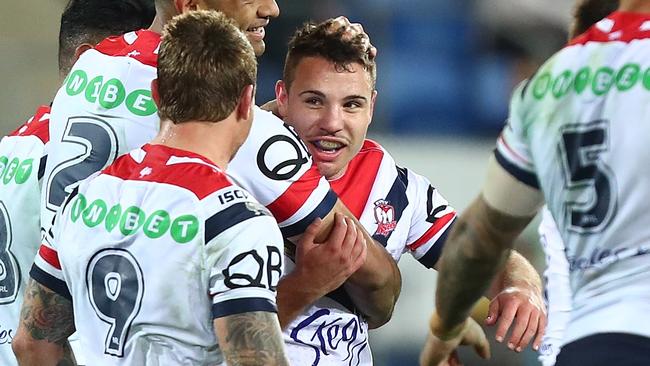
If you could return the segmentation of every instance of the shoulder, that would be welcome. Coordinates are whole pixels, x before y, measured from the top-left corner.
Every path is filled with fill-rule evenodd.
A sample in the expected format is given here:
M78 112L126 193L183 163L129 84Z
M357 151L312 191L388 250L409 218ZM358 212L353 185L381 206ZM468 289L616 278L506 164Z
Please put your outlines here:
M149 182L163 184L183 189L191 193L201 200L219 190L233 186L233 184L224 172L214 165L199 157L175 156L167 156L161 163L154 160L158 157L146 155L156 155L156 151L146 152L144 147L133 151L120 157L101 173L123 180Z
M128 57L137 60L142 63L153 67L157 67L158 48L160 43L160 35L154 32L146 30L140 30L138 31L130 32L120 36L110 37L99 43L95 48L95 50L107 56L122 57Z
M49 132L50 110L50 106L42 106L37 109L35 114L26 122L8 135L9 136L34 136L40 139L43 143L47 143L49 140Z

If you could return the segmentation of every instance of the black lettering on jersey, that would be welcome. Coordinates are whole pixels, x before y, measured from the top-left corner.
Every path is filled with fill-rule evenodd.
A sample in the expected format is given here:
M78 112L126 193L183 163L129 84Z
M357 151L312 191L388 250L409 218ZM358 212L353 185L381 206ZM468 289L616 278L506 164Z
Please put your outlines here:
M263 143L257 155L257 164L261 172L270 179L279 181L291 179L299 172L303 165L309 162L309 153L306 147L292 128L285 124L284 126L294 138L284 135L276 135L271 137ZM273 167L267 166L266 161L267 154L272 146L279 143L288 143L295 151L295 156L291 156L286 160Z
M233 258L226 269L221 272L225 276L224 283L228 288L233 289L248 287L256 287L265 288L264 284L262 284L262 279L264 264L264 259L254 250L241 253ZM242 263L251 260L255 262L257 266L255 278L246 273L241 273L233 269L240 263L244 266L252 269L246 272L251 273L255 272L251 267L251 263Z
M441 212L447 209L448 205L443 205L433 208L433 197L436 189L432 186L430 184L427 193L427 212L428 216L426 221L430 223L434 223L438 219L437 215Z
M267 274L267 278L270 290L275 291L280 278L282 275L282 254L278 248L274 246L267 246L267 257L268 259L266 268ZM276 273L276 276L273 274Z
M228 191L218 196L218 198L221 204L223 204L231 202L236 199L244 199L248 198L248 195L243 190L237 189L233 189L235 190Z

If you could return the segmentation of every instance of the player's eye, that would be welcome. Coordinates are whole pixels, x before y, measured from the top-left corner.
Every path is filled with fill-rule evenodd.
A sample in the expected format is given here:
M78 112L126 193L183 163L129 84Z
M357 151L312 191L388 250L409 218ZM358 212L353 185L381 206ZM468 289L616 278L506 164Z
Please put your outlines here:
M344 108L345 108L348 110L355 110L363 107L364 105L364 104L358 101L356 101L352 100L354 101L349 101L344 104Z
M323 104L321 99L316 97L309 97L304 100L304 102L307 104L313 106L320 106Z

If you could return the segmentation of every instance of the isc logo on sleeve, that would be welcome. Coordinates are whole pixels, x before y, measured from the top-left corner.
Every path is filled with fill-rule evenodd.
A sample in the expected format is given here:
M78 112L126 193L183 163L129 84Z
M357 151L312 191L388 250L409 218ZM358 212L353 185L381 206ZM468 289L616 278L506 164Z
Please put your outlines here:
M74 198L70 212L70 218L74 223L79 222L90 228L94 228L102 224L106 231L111 232L117 227L124 236L132 235L140 230L151 239L157 239L169 232L172 239L180 244L189 242L196 237L199 230L199 219L193 215L182 215L172 219L166 210L157 210L148 215L140 208L136 206L131 206L124 208L118 203L109 208L106 202L101 199L97 199L90 203L81 193Z

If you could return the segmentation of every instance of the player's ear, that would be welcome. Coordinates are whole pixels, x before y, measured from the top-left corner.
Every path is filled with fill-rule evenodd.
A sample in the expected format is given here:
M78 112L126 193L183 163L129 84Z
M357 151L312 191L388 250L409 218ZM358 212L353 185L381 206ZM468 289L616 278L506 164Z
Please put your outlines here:
M76 47L75 52L75 61L86 51L93 48L93 45L89 43L83 43Z
M369 123L371 123L374 112L375 105L378 92L376 91L378 90L373 90L371 97L370 104L370 109L369 114L370 112L370 119Z
M153 79L151 82L151 90L152 98L159 109L160 106L160 98L158 88L158 84L157 79Z
M288 114L288 93L285 82L283 80L279 80L276 82L275 89L276 99L278 107L278 113L283 120Z
M252 116L253 111L252 109L255 103L255 87L252 85L247 85L243 90L240 96L239 101L237 108L237 116L239 120L249 120Z
M176 9L179 14L181 14L188 11L197 10L198 8L198 1L196 0L174 0L174 2Z

